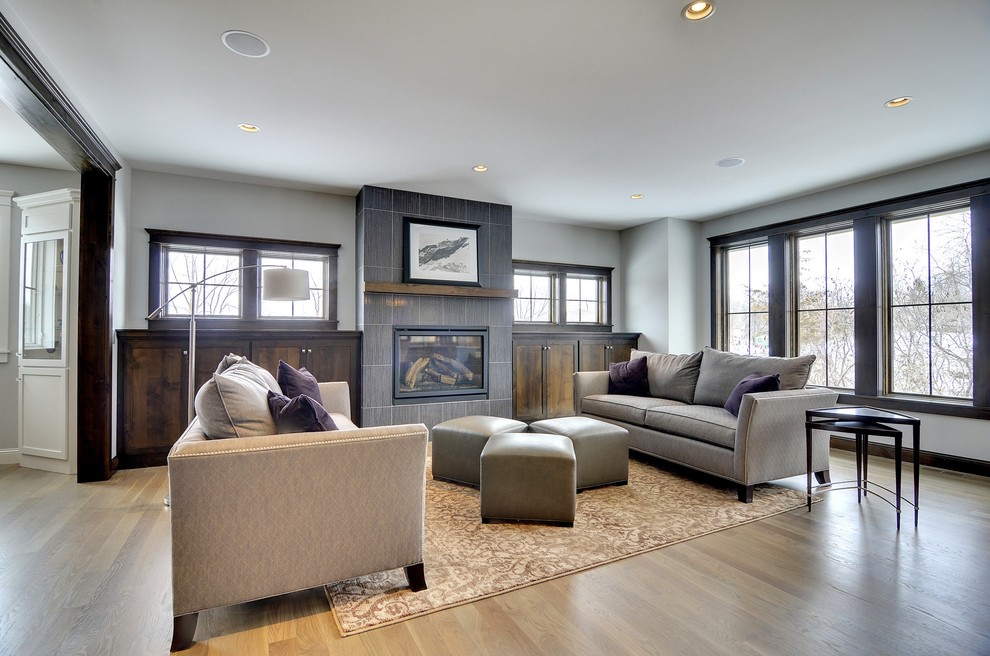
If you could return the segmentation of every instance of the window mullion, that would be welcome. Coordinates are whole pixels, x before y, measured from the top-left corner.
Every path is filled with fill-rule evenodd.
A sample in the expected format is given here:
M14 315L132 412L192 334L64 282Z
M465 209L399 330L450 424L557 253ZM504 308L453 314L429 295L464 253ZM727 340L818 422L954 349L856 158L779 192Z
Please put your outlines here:
M242 266L246 269L242 272L241 281L241 296L242 318L252 320L260 318L260 309L259 305L261 272L260 268L246 268L247 267L256 267L260 262L258 250L246 249L242 251Z

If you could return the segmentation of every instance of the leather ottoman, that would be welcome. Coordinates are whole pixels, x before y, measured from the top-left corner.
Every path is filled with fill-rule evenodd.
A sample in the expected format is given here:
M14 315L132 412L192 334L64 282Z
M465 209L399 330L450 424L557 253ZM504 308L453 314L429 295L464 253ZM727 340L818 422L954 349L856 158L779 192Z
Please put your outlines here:
M572 441L576 458L576 467L577 489L582 490L607 485L625 485L628 481L629 435L626 429L588 417L578 416L542 420L530 423L530 432L565 436Z
M508 418L475 415L456 418L438 424L431 430L432 442L432 471L434 479L469 485L477 488L480 484L480 457L483 449L491 436L496 433L525 432L527 428L525 423Z
M525 433L503 433L492 435L481 453L481 492L480 511L483 524L495 520L510 520L552 523L572 527L576 510L576 477L574 449L570 440L562 436Z

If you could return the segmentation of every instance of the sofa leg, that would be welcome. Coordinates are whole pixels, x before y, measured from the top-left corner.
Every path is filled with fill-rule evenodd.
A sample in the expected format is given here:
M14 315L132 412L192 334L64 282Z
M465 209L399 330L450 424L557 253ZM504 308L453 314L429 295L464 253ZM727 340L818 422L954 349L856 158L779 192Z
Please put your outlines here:
M831 484L830 474L830 470L826 469L825 470L814 472L816 479L820 485L827 485Z
M738 485L738 501L745 503L752 503L755 485Z
M425 577L425 566L423 562L404 567L410 589L414 592L418 592L427 589L427 585Z
M198 612L174 617L172 642L170 649L172 652L185 650L191 647L193 643L193 639L198 621Z

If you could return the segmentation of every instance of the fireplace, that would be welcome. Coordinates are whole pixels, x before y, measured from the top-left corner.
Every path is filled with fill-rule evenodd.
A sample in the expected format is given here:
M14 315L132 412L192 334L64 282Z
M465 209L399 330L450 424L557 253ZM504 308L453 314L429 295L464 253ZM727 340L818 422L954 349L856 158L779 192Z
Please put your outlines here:
M396 402L422 402L479 399L488 399L488 332L487 328L418 327L395 327L393 365L394 374L393 397Z

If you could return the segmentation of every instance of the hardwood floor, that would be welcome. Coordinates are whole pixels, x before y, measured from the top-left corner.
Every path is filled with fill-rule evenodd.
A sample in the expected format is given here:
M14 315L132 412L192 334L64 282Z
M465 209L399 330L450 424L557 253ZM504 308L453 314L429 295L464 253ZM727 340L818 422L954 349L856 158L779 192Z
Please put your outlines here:
M290 655L645 654L990 654L990 479L923 467L920 525L916 531L907 512L900 533L895 532L893 508L872 497L857 505L855 491L832 491L810 512L798 510L517 591L348 638L339 638L321 589L201 613L193 655ZM78 484L70 477L0 466L0 654L67 654L134 655L167 653L171 633L170 550L165 468L123 470L106 483ZM833 480L849 479L854 468L850 452L832 451ZM881 482L892 478L892 462L871 458L870 475ZM802 490L803 476L783 482Z

